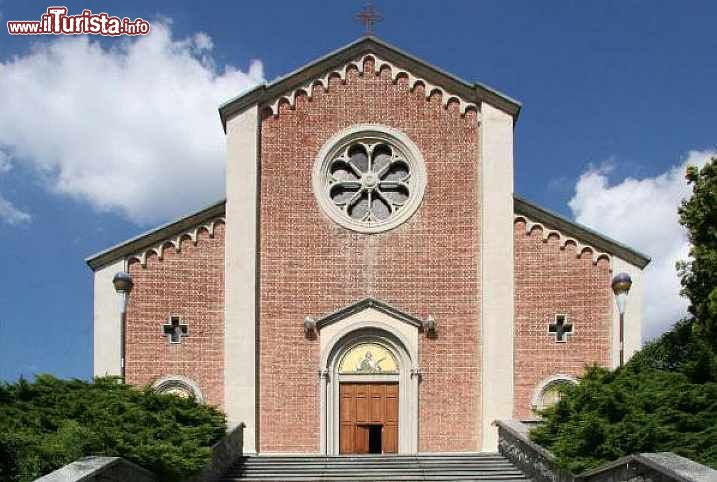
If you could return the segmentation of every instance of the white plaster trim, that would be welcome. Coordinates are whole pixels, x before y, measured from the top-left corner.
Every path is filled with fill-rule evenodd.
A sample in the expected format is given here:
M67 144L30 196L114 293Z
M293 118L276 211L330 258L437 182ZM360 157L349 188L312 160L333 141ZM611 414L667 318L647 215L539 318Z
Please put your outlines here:
M531 399L530 406L531 410L540 409L544 407L539 407L540 401L546 389L556 383L570 382L568 383L578 384L577 378L571 375L563 374L555 374L546 378L539 383L534 390Z
M383 381L398 381L399 387L398 454L415 454L418 450L418 385L419 381L418 354L418 328L369 308L322 329L321 338L321 350L319 374L320 378L320 403L321 453L331 455L339 455L339 382L344 381L380 381L375 375L338 375L338 364L343 354L358 343L369 342L379 343L389 350L399 363L399 374L382 376Z
M258 313L257 308L257 246L258 222L259 130L258 107L252 106L229 120L227 124L226 208L225 269L224 322L224 409L230 430L244 422L244 453L256 453L258 448L257 411L257 366L256 353Z
M193 380L184 376L178 375L168 375L158 379L152 384L152 388L156 391L161 393L164 390L177 386L184 388L192 392L197 402L204 403L204 398L201 390L198 384Z
M481 385L475 388L481 404L481 415L476 418L476 432L481 434L480 451L495 452L498 447L498 434L494 421L512 418L514 403L514 262L514 228L511 220L514 214L513 183L513 142L514 128L512 116L484 102L482 106L482 119L479 137L480 147L480 158L476 159L481 169L477 194L481 196L480 203L481 241L479 275L481 280L479 302L481 307L480 320Z
M135 260L139 261L142 267L146 267L147 263L147 257L154 252L160 260L163 259L165 249L168 247L174 247L177 252L181 252L181 243L183 238L188 237L196 247L198 240L198 235L201 230L206 230L210 238L214 237L216 225L220 223L225 224L225 218L222 215L209 221L202 223L171 237L163 240L137 253L128 256L127 259L128 262Z
M411 218L421 204L427 181L427 177L424 159L417 145L405 134L398 130L382 124L356 124L337 133L324 143L315 159L312 174L312 186L317 202L323 213L336 223L348 229L362 233L376 233L393 229ZM327 186L325 182L326 171L338 152L352 142L364 138L382 140L397 147L405 156L410 166L410 173L413 185L409 194L409 198L397 214L381 221L368 225L350 218L337 207L329 198Z
M514 222L522 221L526 224L525 235L531 235L532 230L537 227L542 230L542 241L547 243L548 239L552 235L558 236L560 249L564 250L568 243L573 243L576 247L576 258L581 258L583 252L587 250L591 251L593 264L596 265L600 259L607 259L612 270L613 256L609 253L600 250L589 244L584 243L573 237L567 236L560 231L546 226L542 223L533 221L524 215L514 215Z
M122 344L122 313L124 302L123 296L115 291L112 281L115 274L121 271L126 271L125 259L121 259L94 271L93 324L93 376L121 376L122 370L121 366L122 362L121 348Z
M320 76L315 78L296 88L279 96L265 106L271 110L273 116L278 116L280 103L286 102L291 108L295 108L297 96L302 93L312 98L315 86L321 86L327 93L330 85L329 81L332 76L338 76L342 82L346 83L348 70L355 67L362 76L365 72L363 67L368 59L375 59L374 74L378 76L383 68L389 68L394 85L400 76L405 76L408 80L409 89L414 90L419 83L424 86L425 95L427 99L436 91L441 95L443 108L447 108L451 101L458 102L461 115L465 115L468 110L474 110L479 116L479 110L477 105L455 94L451 94L444 88L432 83L421 77L417 77L407 70L400 68L389 62L378 57L374 54L366 54L335 69L329 71Z

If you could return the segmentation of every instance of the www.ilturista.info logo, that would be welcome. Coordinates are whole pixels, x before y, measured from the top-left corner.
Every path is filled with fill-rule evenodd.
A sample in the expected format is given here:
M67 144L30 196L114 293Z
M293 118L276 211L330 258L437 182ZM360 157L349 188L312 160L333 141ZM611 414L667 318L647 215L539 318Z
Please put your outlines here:
M135 35L147 35L150 31L150 23L141 18L131 20L126 17L122 18L111 16L104 12L95 14L88 9L83 10L80 15L67 15L68 9L62 6L49 7L39 21L7 21L8 34L13 35L70 35L87 34L108 36Z

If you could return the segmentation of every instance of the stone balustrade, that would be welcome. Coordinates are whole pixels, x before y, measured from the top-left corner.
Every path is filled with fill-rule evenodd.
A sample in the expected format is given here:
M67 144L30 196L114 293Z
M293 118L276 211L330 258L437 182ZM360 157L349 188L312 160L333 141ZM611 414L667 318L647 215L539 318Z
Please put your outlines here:
M573 474L561 468L552 453L530 440L528 433L530 428L527 424L513 420L496 422L499 435L499 452L507 458L529 477L536 482L619 482L623 481L636 482L717 482L717 471L698 463L670 452L637 454L628 456L579 474Z

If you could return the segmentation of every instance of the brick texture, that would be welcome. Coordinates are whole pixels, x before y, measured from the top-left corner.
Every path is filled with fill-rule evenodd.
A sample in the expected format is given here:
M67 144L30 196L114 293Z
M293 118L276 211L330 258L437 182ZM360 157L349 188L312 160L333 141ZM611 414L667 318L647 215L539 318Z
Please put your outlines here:
M188 237L183 239L180 253L172 247L167 247L161 260L155 255L148 256L146 268L136 262L130 263L129 270L135 284L130 296L127 313L126 380L130 383L141 386L148 384L165 375L181 375L196 381L208 403L218 406L223 404L224 270L224 224L216 224L214 237L210 237L206 230L200 230L196 247ZM170 344L161 326L167 323L170 315L178 315L188 326L188 336L182 338L182 344Z
M420 388L420 451L455 451L476 450L480 435L478 431L480 375L479 328L480 300L479 269L479 194L476 190L479 172L478 124L473 111L461 117L456 103L444 108L437 93L426 99L422 85L410 92L404 77L393 83L387 71L374 75L370 59L363 75L352 69L345 82L332 77L328 92L316 88L312 99L301 95L294 110L282 104L278 116L264 115L261 124L260 242L259 417L260 451L319 452L319 343L305 338L302 325L305 316L321 316L370 295L422 318L432 314L440 323L436 340L421 335L419 361L424 372ZM372 235L358 234L338 226L320 211L312 191L311 176L315 156L326 141L337 132L358 123L380 123L403 131L417 144L425 159L428 181L422 204L412 218L392 231Z
M592 253L586 252L578 259L575 245L570 243L564 249L560 249L558 237L552 234L545 243L540 228L534 228L529 235L525 233L525 223L521 219L514 224L515 266L515 371L514 375L515 389L514 417L532 419L531 400L536 387L549 376L558 374L579 375L587 364L597 363L606 367L609 363L612 305L613 301L610 286L609 262L603 258L594 266L592 262ZM548 332L548 325L554 322L555 314L567 314L569 322L573 324L573 334L569 335L567 343L556 343L554 334Z

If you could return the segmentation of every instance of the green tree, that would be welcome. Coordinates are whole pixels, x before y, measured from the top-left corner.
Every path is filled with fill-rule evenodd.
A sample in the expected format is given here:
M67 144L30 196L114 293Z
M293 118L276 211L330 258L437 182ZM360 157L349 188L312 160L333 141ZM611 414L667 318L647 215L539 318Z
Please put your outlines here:
M99 378L92 382L77 380L60 380L48 375L41 375L31 382L22 379L13 384L0 383L0 481L30 481L81 457L91 455L120 456L152 471L163 480L182 480L201 469L207 463L211 446L224 435L226 427L225 416L214 408L175 396L158 394L149 389L140 390L121 383L114 377Z
M691 260L678 263L683 288L682 292L691 302L689 310L697 321L696 326L702 332L713 347L717 347L717 158L713 158L700 170L695 167L688 168L686 178L693 188L693 194L690 199L683 201L679 211L681 224L687 228L691 245L690 254Z

